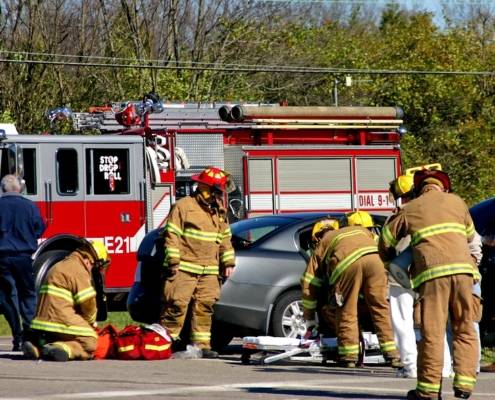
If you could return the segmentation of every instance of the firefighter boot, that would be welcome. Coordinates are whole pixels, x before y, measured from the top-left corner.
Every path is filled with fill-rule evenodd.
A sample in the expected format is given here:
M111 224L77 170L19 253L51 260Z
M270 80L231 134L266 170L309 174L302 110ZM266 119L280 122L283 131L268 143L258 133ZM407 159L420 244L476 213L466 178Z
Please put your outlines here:
M340 359L339 361L338 359L337 365L342 368L356 368L357 362L356 360L352 360Z
M467 391L454 387L454 395L456 398L467 399L471 396L471 392Z
M212 350L207 348L203 348L202 351L202 358L209 359L219 358L217 357L219 356L218 352Z
M38 348L32 343L29 341L25 341L22 346L22 348L23 354L26 359L37 360L40 358L40 352Z
M69 360L69 354L61 347L54 344L46 344L42 349L42 358L45 360L51 361L64 362Z
M435 395L430 395L422 394L416 390L412 389L414 390L410 390L407 394L407 400L442 400L442 398L441 394Z
M391 367L395 369L400 369L404 368L404 366L400 359L401 358L393 357L384 357L387 364Z

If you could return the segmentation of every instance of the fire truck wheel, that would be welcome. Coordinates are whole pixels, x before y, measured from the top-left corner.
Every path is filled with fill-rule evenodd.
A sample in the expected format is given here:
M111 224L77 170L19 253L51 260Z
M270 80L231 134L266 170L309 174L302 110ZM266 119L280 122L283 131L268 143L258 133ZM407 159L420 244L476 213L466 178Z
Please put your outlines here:
M306 332L306 327L303 315L303 311L301 299L301 294L300 290L290 290L279 297L275 304L271 320L271 331L274 336L281 337L303 337Z
M69 254L69 250L51 250L42 254L36 258L33 264L33 268L35 276L35 283L37 292L45 278L47 273L54 264L61 260L67 255Z

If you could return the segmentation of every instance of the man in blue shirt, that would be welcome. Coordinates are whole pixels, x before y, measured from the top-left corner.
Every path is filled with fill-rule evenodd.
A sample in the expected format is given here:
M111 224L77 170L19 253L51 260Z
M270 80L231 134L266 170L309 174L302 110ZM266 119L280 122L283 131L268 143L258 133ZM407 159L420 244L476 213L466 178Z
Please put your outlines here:
M33 202L21 195L22 185L20 179L13 175L5 175L1 180L0 185L2 194L0 196L0 300L3 300L3 307L6 318L11 328L13 336L13 351L20 350L23 331L28 329L35 312L36 302L35 282L32 264L32 254L37 250L38 240L46 228L38 208Z

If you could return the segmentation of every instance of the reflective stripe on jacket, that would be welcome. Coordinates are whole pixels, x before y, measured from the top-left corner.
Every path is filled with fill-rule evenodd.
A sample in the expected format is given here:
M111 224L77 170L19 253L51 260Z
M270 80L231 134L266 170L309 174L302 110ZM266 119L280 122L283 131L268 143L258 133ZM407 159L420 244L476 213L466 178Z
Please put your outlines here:
M307 320L311 320L315 319L315 312L317 307L318 299L325 294L321 292L325 290L325 282L328 278L325 267L319 264L314 252L308 262L306 269L301 278L302 302L304 317Z
M168 217L164 232L165 242L165 266L178 266L180 270L198 274L219 274L220 268L233 267L235 263L235 256L231 241L231 231L225 213L216 208L209 208L198 194L181 199L175 203Z
M78 252L74 252L52 267L39 291L39 299L35 317L30 325L34 329L75 335L97 337L96 333L91 324L95 321L97 309L96 304L96 292L92 285L91 275L83 263L83 258Z
M432 190L428 190L419 197L407 203L383 228L379 243L380 253L383 259L388 260L394 258L396 246L401 238L410 235L413 252L412 283L413 288L419 287L423 282L443 276L459 274L471 274L476 280L481 277L473 261L468 244L474 237L474 225L466 205L461 198L453 194Z
M328 231L324 236L314 252L315 260L318 264L322 264L328 267L328 271L327 278L330 284L334 284L350 265L364 255L378 252L377 246L372 232L367 229L360 226L350 226L333 231Z

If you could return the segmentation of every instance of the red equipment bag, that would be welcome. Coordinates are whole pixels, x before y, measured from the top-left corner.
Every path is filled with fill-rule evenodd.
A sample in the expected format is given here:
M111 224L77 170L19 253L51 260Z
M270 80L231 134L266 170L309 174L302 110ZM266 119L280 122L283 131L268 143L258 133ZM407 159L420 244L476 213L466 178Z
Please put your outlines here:
M158 324L154 324L143 326L129 325L119 332L116 339L118 352L118 358L124 360L161 360L170 358L172 354L171 345L172 341L165 328Z
M158 360L171 358L172 352L172 340L163 326L156 324L142 328L142 338L141 351L143 359L148 360ZM153 326L158 325L158 327Z
M99 360L116 358L117 354L116 342L116 338L118 333L116 328L113 325L109 324L102 328L97 330L97 346L94 355L94 359Z
M140 359L141 355L140 349L141 343L141 327L134 325L129 325L119 331L116 339L118 355L118 358L124 360L129 360Z

